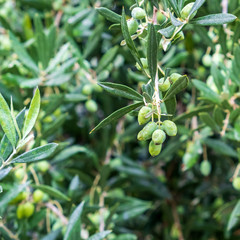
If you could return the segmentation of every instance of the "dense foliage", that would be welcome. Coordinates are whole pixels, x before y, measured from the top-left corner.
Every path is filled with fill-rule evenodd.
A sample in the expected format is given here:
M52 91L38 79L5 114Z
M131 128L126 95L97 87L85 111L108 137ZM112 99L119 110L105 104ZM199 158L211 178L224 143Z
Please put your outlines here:
M34 239L49 240L60 239L69 240L90 239L129 240L142 239L146 240L169 239L189 240L196 239L206 240L239 239L240 191L240 40L240 0L199 0L193 1L185 0L124 0L68 0L0 0L0 191L0 240L23 240Z

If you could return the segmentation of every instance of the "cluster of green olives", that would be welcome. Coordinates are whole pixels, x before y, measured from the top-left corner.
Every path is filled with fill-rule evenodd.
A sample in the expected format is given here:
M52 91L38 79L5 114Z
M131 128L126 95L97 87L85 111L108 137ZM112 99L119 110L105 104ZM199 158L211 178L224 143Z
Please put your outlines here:
M171 84L175 83L180 77L181 77L183 76L177 73L173 73L169 76L171 77L169 77L164 80L164 78L159 79L158 85L159 89L161 92L165 92L170 88Z
M91 100L91 95L93 91L99 92L102 91L102 90L100 86L96 84L92 84L88 83L89 84L85 84L82 89L82 94L85 94L83 95L89 96L89 98L85 103L85 107L89 112L94 113L97 111L98 107L96 102L92 99Z
M132 35L136 33L137 31L139 26L138 21L138 20L142 20L146 17L146 13L145 10L140 7L136 7L134 8L133 9L131 13L132 17L132 18L127 21L128 29L130 34Z
M138 133L137 138L140 141L144 141L152 139L151 140L149 146L149 152L152 157L156 156L160 154L162 147L162 145L166 138L166 135L171 136L176 136L177 132L177 127L174 122L170 121L171 120L166 120L162 122L157 122L157 123L153 121L149 122L150 118L154 119L152 115L156 114L152 107L147 106L143 106L140 110L138 114L138 121L139 125L141 125L146 124L142 130Z
M34 204L40 203L44 198L44 192L40 191L42 190L37 189L31 195L29 191L28 192L26 191L19 193L19 195L10 202L11 205L18 204L17 210L16 211L17 217L18 219L29 218L34 214L35 208Z

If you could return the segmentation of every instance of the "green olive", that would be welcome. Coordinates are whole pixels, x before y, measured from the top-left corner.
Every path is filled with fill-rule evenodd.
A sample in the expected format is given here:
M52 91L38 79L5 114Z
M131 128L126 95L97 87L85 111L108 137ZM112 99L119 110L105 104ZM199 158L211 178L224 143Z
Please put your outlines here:
M170 76L170 80L173 84L174 83L181 77L183 76L177 73L172 73Z
M166 137L166 135L164 131L160 129L158 129L154 131L152 135L152 140L156 145L161 144L165 141Z
M141 108L138 114L138 121L139 125L145 124L146 123L151 119L151 115L149 116L146 115L148 114L153 110L149 107L145 106Z
M28 202L24 204L24 217L28 218L32 216L34 212L35 208L33 204L29 202Z
M139 139L137 140L144 141L150 139L151 139L153 133L158 127L156 123L154 122L149 122L138 134L137 138Z
M42 172L43 173L47 172L50 167L50 164L46 161L41 161L36 164L38 170Z
M139 7L135 7L132 11L131 14L134 19L141 20L144 18L145 18L146 14L145 10Z
M159 82L158 86L160 91L165 92L169 89L171 85L169 79L167 78L164 82L164 78L161 78L159 81Z
M24 206L25 205L21 204L17 207L16 215L17 213L17 218L20 219L24 218L24 214L25 210L24 211Z
M127 22L128 28L130 35L131 35L135 34L138 29L138 22L134 19L129 19Z
M162 125L163 130L167 133L168 136L176 136L177 132L177 127L175 123L169 120L165 120Z
M152 140L149 145L149 152L152 157L154 157L160 154L162 148L162 144L160 144L156 145Z
M204 66L206 67L210 67L212 64L212 57L208 54L207 54L203 56L202 61Z
M190 17L189 16L191 10L194 4L194 2L192 2L188 4L182 9L181 14L181 18L183 19L187 19L189 17L190 21L196 14L198 12L196 11L193 13L192 14Z
M157 13L157 20L159 24L163 24L166 20L166 18L159 10Z
M91 100L86 101L85 106L88 111L93 113L97 111L98 107L96 102L94 100L90 99Z
M84 85L84 86L82 90L82 92L83 94L89 96L87 95L91 95L93 89L91 84L88 84Z
M202 161L200 165L200 170L202 174L202 175L207 176L210 174L211 170L211 163L210 162L205 160L206 161Z
M25 172L23 168L21 168L17 169L14 173L14 176L16 180L21 181L22 181L25 175Z
M41 202L44 196L44 192L42 192L42 191L38 189L34 191L33 194L33 201L36 203Z
M234 188L235 189L239 191L240 191L240 177L236 177L236 179L235 177L232 183Z

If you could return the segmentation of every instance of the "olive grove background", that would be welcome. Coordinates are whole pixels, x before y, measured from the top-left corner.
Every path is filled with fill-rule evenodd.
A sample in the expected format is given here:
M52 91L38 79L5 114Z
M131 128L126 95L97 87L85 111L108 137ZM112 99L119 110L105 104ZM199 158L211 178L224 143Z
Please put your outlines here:
M229 24L206 27L189 24L184 28L184 39L172 45L168 52L161 51L158 61L161 67L180 74L187 74L190 80L187 88L177 95L176 114L172 117L178 128L177 136L169 138L164 142L164 147L159 156L151 157L148 151L148 142L137 142L137 134L141 129L137 121L138 109L102 128L89 134L105 117L134 101L106 93L97 83L111 82L126 85L141 93L141 87L148 82L148 78L136 68L136 62L127 46L119 46L123 38L120 26L114 25L97 12L96 8L105 7L120 15L124 6L127 18L131 17L130 7L135 4L135 0L0 0L0 92L10 107L12 98L15 115L29 105L38 86L41 97L41 106L35 126L31 133L35 136L21 149L20 153L54 142L58 144L50 156L37 162L29 163L16 163L0 171L0 239L26 240L31 239L52 240L56 239L73 240L83 239L136 240L180 239L219 240L225 239L236 240L240 238L240 204L239 199L240 181L238 177L240 154L240 24L240 0L206 0L197 13L197 17L218 13L227 12L235 15L237 19ZM0 130L0 163L5 161L4 131ZM158 4L162 10L168 1L155 1L149 1L148 9L151 16L153 4ZM135 43L140 54L144 55L146 46L136 38ZM26 212L33 211L30 215L20 213L19 206L27 203L31 203ZM44 194L38 202L33 194L38 188ZM233 187L232 180L237 179ZM185 1L184 5L193 1Z

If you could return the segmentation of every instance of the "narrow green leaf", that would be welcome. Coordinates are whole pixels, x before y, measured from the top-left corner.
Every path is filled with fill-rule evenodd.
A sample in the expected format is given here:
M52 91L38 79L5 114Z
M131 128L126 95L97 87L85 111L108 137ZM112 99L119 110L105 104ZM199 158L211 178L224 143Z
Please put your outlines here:
M220 71L214 63L212 63L211 68L211 74L213 77L215 85L216 83L217 88L219 91L220 93L222 90L223 85L224 87L225 81L225 77L222 75L221 70Z
M132 89L127 86L120 84L113 83L109 82L102 82L97 84L103 88L103 89L112 94L118 96L128 98L128 99L141 101L142 100L142 96L139 93Z
M99 62L98 66L96 70L97 73L99 73L106 68L109 64L110 63L112 62L114 58L117 53L118 49L118 46L116 46L110 49L108 49L108 50L103 56Z
M171 87L167 92L164 97L163 100L164 101L165 101L172 98L174 96L187 87L189 83L189 80L187 76L186 75L181 77L171 86Z
M70 201L70 198L64 194L60 191L55 188L48 185L37 185L33 184L31 185L34 189L38 189L41 190L51 196L57 199L66 201Z
M210 114L206 112L204 113L200 113L199 115L202 122L203 122L213 130L213 131L218 132L219 130L219 128L217 124L214 120L210 115Z
M1 159L6 160L9 156L12 153L13 149L11 142L10 142L5 134L2 139L0 145L0 158L3 158ZM21 128L22 130L25 114L25 109L24 109L17 115L16 120L20 130ZM17 136L17 140L18 142L18 138Z
M227 231L229 231L239 222L240 210L240 199L234 208L230 216L227 227Z
M36 50L37 48L38 57L42 64L44 70L48 65L49 60L48 57L48 51L46 51L47 49L47 38L44 32L43 26L40 18L38 14L37 13L34 17L35 36Z
M38 87L31 102L29 110L26 118L24 123L23 130L23 139L28 135L34 126L38 116L40 109L40 93Z
M83 211L84 203L83 201L82 203L78 205L78 206L71 215L69 221L66 232L64 236L64 240L78 240L80 239L81 227L81 216Z
M196 11L204 4L205 0L196 0L189 14L190 17L195 11Z
M144 105L144 103L142 102L138 102L122 108L114 112L98 124L90 133L90 134L94 131L99 130L101 128L106 126L112 122L115 121L131 111L139 107Z
M228 14L221 13L217 14L213 14L197 18L190 22L193 24L198 25L204 25L202 26L209 25L220 25L232 22L235 20L236 20L237 17L231 14Z
M105 231L98 233L97 233L92 236L87 239L89 240L101 240L105 238L105 237L111 233L111 231L107 230L109 231Z
M51 143L37 148L35 148L27 152L22 154L16 158L15 158L10 162L13 163L25 163L38 161L43 160L50 156L55 150L57 148L58 144L54 143Z
M162 35L167 38L171 38L174 32L176 27L172 25L166 28L160 29L158 32Z
M11 171L12 167L8 167L8 168L1 169L0 172L0 180L1 180L6 177L9 173Z
M173 9L175 13L178 17L180 17L180 13L177 2L175 1L177 0L168 0L168 2Z
M170 98L164 102L167 110L168 115L169 114L174 115L176 111L177 102L176 100L176 96L174 96ZM172 119L173 116L170 116L169 119Z
M238 156L237 152L231 147L227 144L219 140L218 140L207 138L208 139L204 139L204 143L208 146L213 149L219 154L220 154L233 157L237 158Z
M183 120L188 118L192 118L192 117L197 115L198 114L202 112L208 112L213 109L213 106L206 105L208 106L203 106L197 107L193 109L190 110L192 111L188 111L178 116L173 120L174 122Z
M181 11L184 5L184 0L178 0L178 7L179 11Z
M25 66L31 70L36 74L38 74L39 71L37 66L36 64L19 41L14 35L12 32L9 32L9 35L12 42L12 46L15 52L18 56L19 58Z
M102 7L95 9L103 16L108 20L115 23L121 23L121 16L110 10L106 8Z
M40 239L42 240L53 240L57 239L57 238L60 234L62 229L60 228L62 227L58 228L57 230L51 232L44 237Z
M148 66L150 74L152 81L154 81L156 77L157 67L157 56L158 50L157 52L158 46L156 35L156 32L153 24L149 24L148 27L148 31L147 52L147 56Z
M170 15L171 23L176 27L178 27L184 24L184 23L180 21L176 18L175 17L170 11Z
M16 144L16 132L14 122L11 115L11 112L7 103L3 97L1 93L0 96L0 124L9 141L10 141L14 148Z
M154 6L158 9L159 9L159 5L158 0L150 0L150 1L153 5Z
M219 104L221 103L221 100L219 95L212 90L204 83L198 80L193 80L193 83L196 88L201 92L203 93L204 98L214 103Z

